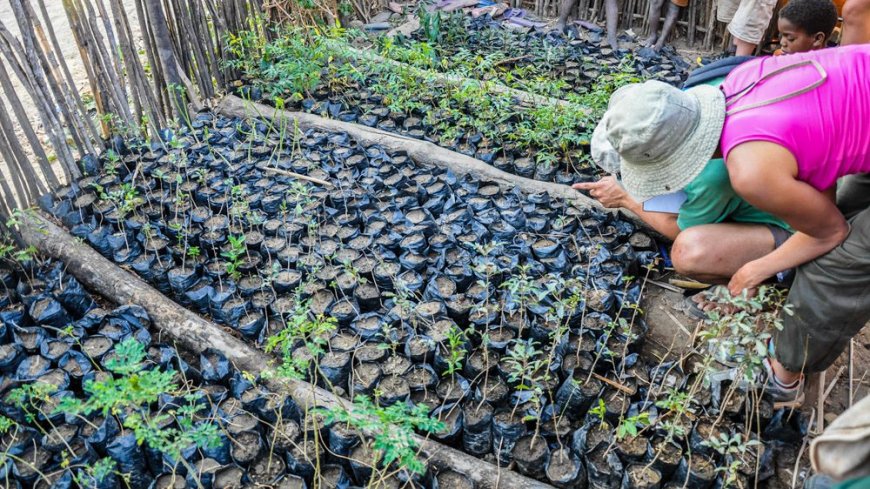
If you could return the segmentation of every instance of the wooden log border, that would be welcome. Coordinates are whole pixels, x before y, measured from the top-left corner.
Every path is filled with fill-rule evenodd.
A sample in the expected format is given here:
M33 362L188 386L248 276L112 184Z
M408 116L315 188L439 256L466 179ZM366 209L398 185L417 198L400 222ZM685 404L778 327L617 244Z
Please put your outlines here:
M88 246L81 243L65 230L52 222L37 211L23 213L18 229L24 244L34 246L43 256L62 261L66 266L66 270L89 289L115 304L135 303L144 307L163 341L170 340L197 355L207 348L213 348L222 352L237 369L256 375L266 372L274 359L230 334L224 329L175 303L139 278L115 265ZM450 469L464 474L473 480L478 487L485 489L553 489L551 486L489 463L424 437L415 436L423 457L434 470ZM350 405L348 401L309 383L295 380L270 378L262 381L271 389L291 396L302 409L318 407L329 409Z

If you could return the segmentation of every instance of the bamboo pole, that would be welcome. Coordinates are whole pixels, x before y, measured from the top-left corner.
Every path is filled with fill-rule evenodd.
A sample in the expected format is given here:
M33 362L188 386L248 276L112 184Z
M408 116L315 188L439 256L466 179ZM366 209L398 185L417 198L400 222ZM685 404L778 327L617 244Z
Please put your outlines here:
M29 48L31 39L26 35L22 35L25 40L24 46L13 37L1 20L0 23L0 51L6 58L16 75L27 90L38 110L41 121L57 157L60 161L74 162L72 155L66 143L65 137L54 106L49 99L50 93L44 83L44 74L34 51ZM13 4L18 1L17 15L24 15L18 8L23 8L20 4L20 0L12 0Z

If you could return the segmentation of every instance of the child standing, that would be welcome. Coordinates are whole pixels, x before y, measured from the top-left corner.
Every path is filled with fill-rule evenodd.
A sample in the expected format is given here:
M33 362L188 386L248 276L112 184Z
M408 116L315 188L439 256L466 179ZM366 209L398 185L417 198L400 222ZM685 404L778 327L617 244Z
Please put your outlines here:
M668 37L676 22L681 9L687 7L689 0L669 0L664 22L661 33L658 32L658 27L663 4L666 0L650 0L648 17L649 27L649 36L643 43L643 45L652 47L656 52L660 51L666 42Z
M790 54L811 51L825 48L838 21L838 15L836 5L830 0L792 0L780 11L777 24L780 35L781 54Z

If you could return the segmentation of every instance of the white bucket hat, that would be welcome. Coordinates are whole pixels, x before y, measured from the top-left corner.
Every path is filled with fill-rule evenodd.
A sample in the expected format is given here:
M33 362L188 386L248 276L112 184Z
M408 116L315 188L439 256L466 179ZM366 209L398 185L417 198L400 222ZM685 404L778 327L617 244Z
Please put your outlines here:
M612 94L607 111L593 133L591 148L593 160L603 169L611 173L621 172L623 184L629 194L640 201L680 190L699 175L718 146L726 113L725 97L718 87L702 85L683 91L660 81L648 81L642 84L632 84L621 88Z

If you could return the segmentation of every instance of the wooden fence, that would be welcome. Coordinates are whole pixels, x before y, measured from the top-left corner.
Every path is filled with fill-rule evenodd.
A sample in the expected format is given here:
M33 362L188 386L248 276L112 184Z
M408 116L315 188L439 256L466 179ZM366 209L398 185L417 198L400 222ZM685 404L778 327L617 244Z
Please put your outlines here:
M102 152L115 133L130 138L153 136L173 120L184 120L188 101L196 102L202 97L212 97L223 91L237 75L222 67L224 35L255 26L261 21L263 9L262 0L61 0L72 38L59 38L49 8L58 9L60 0L0 0L8 3L13 19L0 19L0 149L4 166L0 167L0 215L8 216L12 209L32 204L37 197L81 175L79 161L88 155L95 156ZM80 95L75 79L63 54L62 45L76 43L79 60L86 74L93 106ZM15 22L19 34L14 36L6 22Z
M716 8L717 0L691 0L688 7L682 9L672 36L685 38L687 45L700 50L708 51L720 49L728 35L724 24L716 21ZM645 35L648 29L648 18L649 0L619 0L619 29L631 29L639 36ZM604 22L604 0L578 0L575 5L574 17L599 22ZM540 16L554 17L558 15L559 0L517 0L521 6Z

